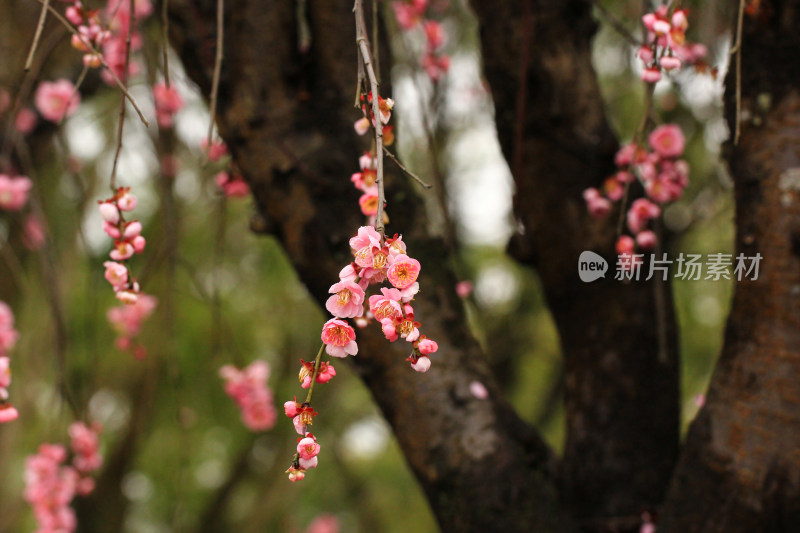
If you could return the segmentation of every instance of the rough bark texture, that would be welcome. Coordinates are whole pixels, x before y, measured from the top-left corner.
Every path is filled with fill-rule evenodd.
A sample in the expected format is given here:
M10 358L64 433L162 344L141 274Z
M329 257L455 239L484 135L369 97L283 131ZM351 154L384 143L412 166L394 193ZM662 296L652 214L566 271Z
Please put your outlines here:
M591 38L596 29L589 1L508 1L472 3L481 23L484 69L494 96L499 137L516 182L515 212L524 233L515 237L511 251L521 261L537 269L559 332L565 361L567 438L560 474L563 502L586 531L637 529L639 512L653 508L661 501L678 452L679 407L677 346L669 285L660 287L664 296L663 341L659 342L655 283L636 282L627 285L613 280L615 257L613 250L616 215L601 223L587 215L581 192L588 187L598 187L613 170L613 157L618 144L605 119L604 106L591 61ZM594 250L610 260L610 277L588 284L581 282L577 274L578 257L583 250Z
M706 405L692 426L670 492L661 532L797 532L800 515L800 306L800 153L797 142L800 135L800 69L796 68L800 42L797 26L800 22L800 2L793 0L780 2L763 2L758 17L746 17L743 45L742 110L745 117L739 146L728 146L728 158L735 183L736 197L737 254L763 255L758 280L738 282L727 326L724 347L710 386ZM735 72L733 68L727 80L726 105L729 127L735 129Z
M251 186L260 215L253 226L279 238L298 272L314 298L323 303L341 267L350 261L348 240L364 222L357 205L358 196L348 179L364 146L351 132L357 113L351 109L356 79L356 50L350 2L309 2L307 11L312 40L309 51L299 52L295 2L230 0L226 1L226 43L217 117L220 131ZM408 346L389 345L374 326L359 333L360 351L354 363L395 432L409 464L427 495L443 531L560 531L554 476L554 459L544 443L506 404L492 381L479 348L467 329L443 243L429 235L419 199L405 178L389 177L388 209L392 222L386 231L403 233L411 254L422 262L422 291L415 306L426 334L440 342L433 369L425 375L415 374L404 360ZM207 94L212 70L215 16L213 1L171 0L172 41L191 76ZM490 390L489 400L479 400L469 393L469 384L478 379ZM323 408L317 423L323 428L328 415Z

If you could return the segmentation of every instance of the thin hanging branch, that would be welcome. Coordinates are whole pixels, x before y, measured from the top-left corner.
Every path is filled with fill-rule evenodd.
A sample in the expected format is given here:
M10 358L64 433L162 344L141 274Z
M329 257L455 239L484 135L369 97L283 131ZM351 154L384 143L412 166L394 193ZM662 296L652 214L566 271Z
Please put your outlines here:
M735 119L734 145L738 145L741 131L740 129L741 121L741 103L742 53L741 54L743 19L746 0L740 0L737 25L737 32L736 43L731 49L730 54L736 54L736 89L735 96L736 100Z
M168 57L168 47L169 49L168 38L169 23L168 14L168 0L162 0L161 22L162 30L162 53L165 82L166 87L170 88L169 62Z
M376 184L378 188L378 202L375 227L383 240L385 231L383 218L384 214L385 195L384 188L383 149L383 129L381 118L379 99L379 83L374 68L374 62L367 37L367 33L362 0L355 0L353 11L355 15L356 35L356 41L364 68L366 72L370 85L372 97L372 107L376 148Z
M404 166L399 160L388 148L384 146L383 150L387 157L388 157L406 174L413 179L419 184L426 189L432 188L433 186L427 183L420 178L414 173Z
M65 27L74 35L76 35L81 42L86 48L88 52L100 58L101 64L109 73L117 86L134 108L143 124L149 128L149 122L145 117L141 109L134 98L129 92L126 86L109 66L101 53L90 44L83 35L82 35L56 10L51 6L47 6L48 11ZM35 0L43 4L48 0Z
M26 60L24 71L27 73L30 69L45 25L47 13L49 6L49 0L44 0L37 25L33 41Z
M111 172L110 185L113 194L116 192L116 177L118 162L122 147L124 124L126 113L125 96L123 95L121 99L118 128L117 133L117 144ZM129 71L130 57L132 41L132 36L135 23L135 11L134 0L129 0L129 6L130 12L129 19L128 32L126 38L126 42L125 59L123 75L127 83Z
M216 51L214 68L210 98L210 120L207 135L207 150L210 150L216 113L219 86L223 56L224 30L224 0L217 0L217 34Z

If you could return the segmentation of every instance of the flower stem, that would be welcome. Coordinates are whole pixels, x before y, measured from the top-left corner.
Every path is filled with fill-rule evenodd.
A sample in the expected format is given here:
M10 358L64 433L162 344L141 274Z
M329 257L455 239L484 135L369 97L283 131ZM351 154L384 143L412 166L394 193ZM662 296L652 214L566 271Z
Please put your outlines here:
M314 369L313 373L311 377L311 381L306 400L305 399L305 404L310 404L311 400L316 379L319 373L319 369L321 364L321 357L325 346L324 342L320 348L317 355L316 354Z

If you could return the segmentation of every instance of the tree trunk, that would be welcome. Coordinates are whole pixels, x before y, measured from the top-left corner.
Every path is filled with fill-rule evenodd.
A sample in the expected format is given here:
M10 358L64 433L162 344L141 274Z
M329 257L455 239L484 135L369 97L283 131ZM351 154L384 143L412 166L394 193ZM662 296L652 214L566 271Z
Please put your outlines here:
M494 2L472 2L481 23L484 69L494 96L499 139L516 181L515 213L525 233L515 236L510 252L522 262L537 269L561 339L565 367L567 436L560 476L563 503L586 531L638 530L640 513L661 503L678 452L679 422L678 357L674 318L669 285L640 281L625 284L613 280L615 223L618 213L601 223L588 215L581 194L587 187L597 187L614 171L613 158L618 144L606 121L603 102L591 62L591 39L597 27L591 17L591 2L577 0L561 1L507 0ZM583 250L594 250L610 261L611 276L592 283L582 283L577 274L578 257Z
M796 532L800 521L800 305L800 155L797 142L800 130L800 71L797 67L797 55L800 51L800 3L796 0L762 2L759 15L745 18L742 58L742 113L741 136L738 146L727 145L727 154L735 184L736 208L736 251L748 257L762 255L757 281L738 281L727 326L724 347L713 376L705 406L692 426L669 493L661 532ZM726 112L731 133L735 131L735 70L732 65L726 83Z

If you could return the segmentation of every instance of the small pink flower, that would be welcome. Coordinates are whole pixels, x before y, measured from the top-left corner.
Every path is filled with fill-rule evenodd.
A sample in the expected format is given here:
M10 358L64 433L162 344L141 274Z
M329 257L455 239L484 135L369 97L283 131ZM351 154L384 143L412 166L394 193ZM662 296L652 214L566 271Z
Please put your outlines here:
M425 373L430 369L431 365L431 360L426 356L420 356L417 361L411 364L411 367L416 371L421 373Z
M629 228L632 233L637 234L642 231L649 220L658 217L661 212L660 208L655 204L644 198L639 198L632 203L627 214L627 223Z
M359 203L361 210L362 214L366 216L375 216L378 210L379 198L377 194L369 193L364 193L359 199Z
M641 232L636 235L636 244L641 248L645 250L650 250L656 245L657 241L657 236L652 230L646 230Z
M650 63L654 57L653 49L649 46L643 46L638 49L637 55L646 65Z
M427 47L432 50L435 50L439 48L443 45L445 37L445 32L442 24L437 21L431 20L426 20L423 25L427 41Z
M98 207L100 213L104 220L110 224L115 225L119 223L120 218L120 214L119 210L116 205L110 202L101 202Z
M117 205L120 211L124 211L126 212L131 211L135 208L137 204L137 200L136 196L126 190L117 200Z
M16 420L19 416L17 409L12 406L8 404L0 404L0 423L5 423L10 422Z
M17 114L15 118L14 125L15 129L21 134L26 135L32 132L38 122L38 118L35 112L28 108L22 108Z
M473 292L474 286L471 281L461 281L456 283L455 289L457 294L460 298L466 298Z
M288 471L288 479L292 482L301 481L305 476L305 472L302 470L297 470L293 468Z
M402 315L402 309L400 303L401 293L396 289L383 287L381 290L382 295L374 295L370 296L369 301L370 310L373 314L374 318L380 322L387 318L392 319L396 318Z
M297 446L297 452L300 458L305 459L310 459L318 455L320 451L321 446L317 443L315 439L311 437L307 437L300 440Z
M41 82L35 94L35 105L40 114L46 119L52 122L59 122L63 118L74 113L80 103L80 95L75 90L75 86L68 80L64 79L60 79L54 82Z
M358 119L354 124L354 128L356 132L359 136L366 134L370 127L370 121L365 117Z
M293 418L299 415L300 409L300 405L295 401L288 401L284 403L284 410L287 417Z
M434 353L438 351L438 343L430 339L424 338L419 341L418 346L419 351L423 355L428 355Z
M645 69L644 69L641 76L643 81L650 83L655 83L661 80L661 72L660 68L656 67L650 67Z
M142 224L137 221L127 222L123 234L123 238L126 240L131 240L137 237L141 234L142 228Z
M111 261L104 262L105 272L105 279L116 289L126 287L128 280L128 271L126 267L119 263Z
M109 254L112 260L117 261L123 261L128 259L133 256L135 251L134 246L130 243L123 241L119 241L115 243L115 247Z
M15 211L22 209L27 202L32 183L30 179L23 176L11 177L4 174L0 174L0 209Z
M316 468L318 465L318 458L319 457L315 456L307 459L300 458L298 462L300 467L305 470L311 469L312 468Z
M681 60L676 57L672 56L665 56L660 59L659 63L662 68L667 71L681 68Z
M165 83L161 82L156 84L153 88L153 92L158 123L161 128L172 128L174 115L183 107L184 103L179 93L174 85L167 87Z
M212 140L210 148L208 144L207 139L203 139L201 143L201 147L207 154L208 160L211 162L216 162L228 154L227 146L223 141L217 140Z
M634 249L635 245L633 238L628 235L622 235L618 240L615 246L618 255L625 255L632 254Z
M365 267L371 267L373 264L373 249L380 249L381 245L381 241L380 234L371 226L361 226L356 236L350 239L349 244L355 256L355 262L358 266Z
M393 320L389 318L386 318L380 321L382 326L382 331L387 339L391 342L397 341L398 337L396 327Z
M488 396L488 391L485 385L479 381L472 381L469 386L470 391L473 396L478 399L486 399Z
M312 521L307 530L306 533L340 533L340 527L339 520L334 515L320 515Z
M685 144L685 139L680 127L674 124L665 124L653 130L647 139L650 145L656 153L662 157L669 158L673 158L680 157L684 150Z
M404 289L410 286L417 280L421 267L418 261L405 255L398 255L393 261L387 272L387 276L391 284L398 289Z
M136 254L140 254L144 251L146 244L146 239L142 236L138 234L131 242L133 249Z
M345 357L348 355L356 355L358 351L357 344L355 340L355 332L352 327L343 320L335 319L331 319L324 324L321 336L322 340L326 345L326 353L335 357Z
M330 287L329 292L333 294L326 302L326 307L329 312L336 317L343 318L353 318L363 315L363 304L365 296L364 290L357 284L352 281L341 281Z

